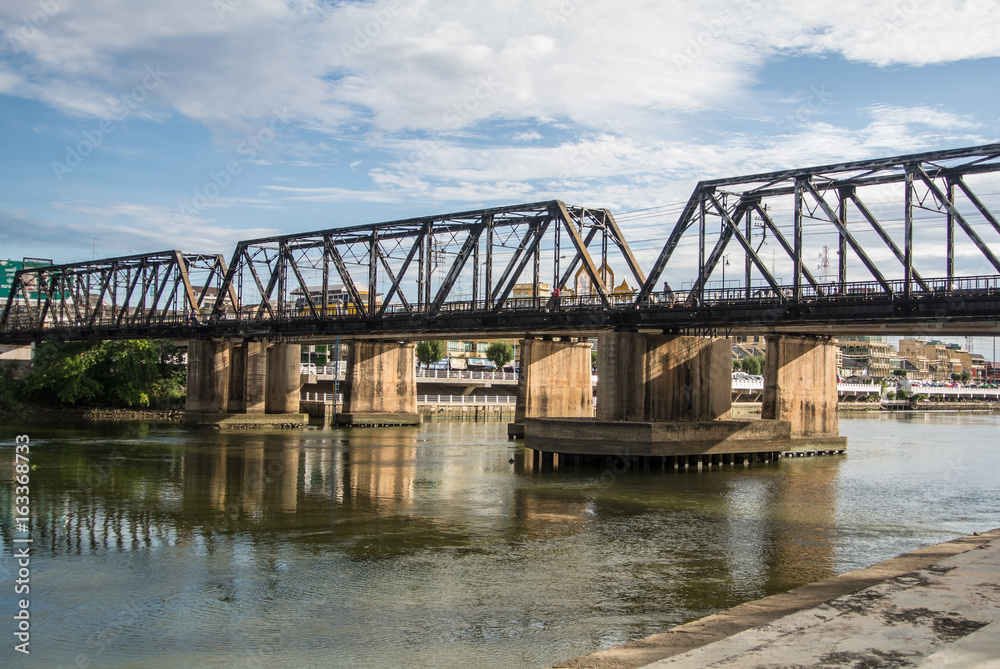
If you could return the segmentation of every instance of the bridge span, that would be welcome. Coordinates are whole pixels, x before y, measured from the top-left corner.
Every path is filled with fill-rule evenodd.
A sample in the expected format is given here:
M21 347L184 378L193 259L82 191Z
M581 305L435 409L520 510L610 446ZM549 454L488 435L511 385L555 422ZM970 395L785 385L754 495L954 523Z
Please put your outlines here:
M1000 221L989 205L1000 190L1000 144L988 145L700 181L674 223L653 231L662 249L632 247L612 211L554 200L241 241L227 263L222 255L171 251L24 269L18 273L0 319L0 342L130 338L190 339L188 410L194 420L299 413L299 343L342 337L352 341L343 421L364 424L395 424L416 418L413 340L474 335L523 337L517 421L531 435L531 419L592 419L590 346L584 339L599 335L598 420L604 424L710 423L710 448L734 449L762 435L726 420L731 402L730 349L718 338L737 333L764 333L770 338L763 413L771 422L767 439L836 437L836 395L831 335L1000 335ZM666 450L671 436L647 431L643 448ZM550 442L568 426L536 423L537 437ZM610 432L587 428L576 441L610 438Z

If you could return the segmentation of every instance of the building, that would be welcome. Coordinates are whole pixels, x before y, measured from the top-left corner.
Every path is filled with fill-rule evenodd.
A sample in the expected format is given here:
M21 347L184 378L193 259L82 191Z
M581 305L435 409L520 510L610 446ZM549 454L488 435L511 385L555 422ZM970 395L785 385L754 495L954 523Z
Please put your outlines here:
M890 368L892 376L900 376L900 372L907 380L928 381L932 380L928 361L924 360L912 359L907 358L900 355L892 355L890 359Z
M944 381L949 380L952 372L951 356L947 345L940 341L909 338L899 340L899 355L909 360L918 368L926 371L929 376L926 380L937 381Z
M881 378L889 377L891 373L891 366L890 362L893 351L892 347L883 337L873 336L848 336L839 338L839 346L842 359L838 367L844 371L846 375L864 375Z
M971 365L971 378L975 380L985 380L986 376L988 362L982 354L971 353L969 354Z

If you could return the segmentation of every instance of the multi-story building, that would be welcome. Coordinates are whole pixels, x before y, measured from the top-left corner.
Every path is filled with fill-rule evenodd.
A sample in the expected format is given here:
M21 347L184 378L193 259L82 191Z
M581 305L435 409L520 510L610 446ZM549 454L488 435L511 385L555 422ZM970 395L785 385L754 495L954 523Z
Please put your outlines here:
M926 369L930 376L929 380L938 381L945 381L949 379L952 371L951 357L947 345L940 341L910 338L900 339L899 346L899 355L909 360L922 369Z
M863 374L874 377L888 377L891 372L890 360L893 353L892 347L883 337L875 336L847 336L838 338L842 361L839 366L846 372L853 374Z

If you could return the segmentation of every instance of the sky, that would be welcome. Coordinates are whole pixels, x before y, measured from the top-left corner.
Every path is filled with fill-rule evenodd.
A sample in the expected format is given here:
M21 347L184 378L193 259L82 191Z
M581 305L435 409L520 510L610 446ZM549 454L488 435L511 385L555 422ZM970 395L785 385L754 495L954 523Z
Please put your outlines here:
M814 1L764 0L685 2L666 0L571 0L318 2L313 0L173 0L167 4L106 0L6 0L0 7L0 175L0 258L40 257L65 262L168 249L231 254L236 240L556 198L571 204L607 207L617 214L641 253L655 255L697 180L994 142L1000 138L999 2L987 0Z

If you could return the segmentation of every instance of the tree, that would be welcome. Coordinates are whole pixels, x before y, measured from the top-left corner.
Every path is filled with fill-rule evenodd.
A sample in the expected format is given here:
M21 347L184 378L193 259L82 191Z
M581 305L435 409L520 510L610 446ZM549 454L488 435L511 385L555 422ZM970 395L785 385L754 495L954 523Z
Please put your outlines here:
M25 394L36 401L57 401L63 404L86 402L104 403L116 406L147 406L159 400L177 401L183 394L179 391L185 380L186 371L181 363L177 349L172 343L146 340L77 342L44 342L37 347L31 370L21 381Z
M892 370L892 375L896 377L905 378L907 375L907 371L902 369L896 369Z
M514 356L514 347L509 342L499 341L492 341L489 345L486 351L486 358L492 362L498 370L503 368L509 362L513 360Z
M14 373L15 363L0 364L0 411L17 409L20 405L21 384L19 380L14 378Z
M428 369L430 364L435 364L445 357L445 347L443 342L438 340L421 341L416 344L416 353L418 360L424 364Z
M756 375L760 375L763 373L765 362L765 356L754 355L752 356L748 356L738 362L738 368L749 374Z

